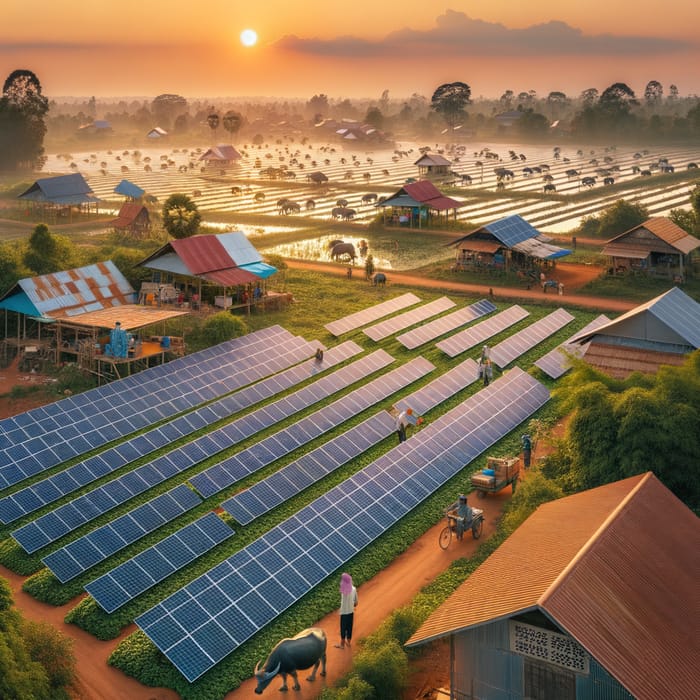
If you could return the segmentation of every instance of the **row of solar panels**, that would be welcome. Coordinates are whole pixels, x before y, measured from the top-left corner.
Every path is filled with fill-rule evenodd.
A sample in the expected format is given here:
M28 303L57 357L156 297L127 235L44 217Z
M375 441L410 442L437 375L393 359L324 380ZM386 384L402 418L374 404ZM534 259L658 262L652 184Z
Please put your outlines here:
M548 400L548 389L517 367L450 411L264 535L137 618L136 623L190 682L195 680L350 559L495 442L519 425Z
M241 418L171 451L161 455L113 480L92 490L13 531L12 536L28 553L32 553L141 493L192 467L197 463L256 434L347 387L394 361L384 350L378 350L291 394L245 415ZM279 456L296 448L299 444L294 437L284 440L285 431L282 431Z
M252 382L280 368L273 358L288 349L305 348L310 356L317 349L310 343L276 327L279 331L272 333L257 332L223 344L218 366L207 354L200 365L197 356L191 356L186 365L184 358L148 369L138 374L138 381L129 377L119 381L117 388L113 383L5 420L0 427L0 487L10 486L38 473L131 434ZM201 365L211 369L203 371Z
M340 344L326 353L322 363L311 360L297 364L309 355L310 345L305 342L303 347L292 349L288 352L280 347L271 348L265 362L260 363L255 373L273 372L272 360L281 371L223 398L187 413L80 462L56 474L0 499L0 522L9 523L57 500L92 482L109 474L128 464L239 411L249 408L258 402L286 390L312 377L318 372L332 367L362 352L362 348L352 341ZM216 436L210 434L211 439L216 440ZM226 445L224 440L220 449ZM254 376L251 370L249 378Z

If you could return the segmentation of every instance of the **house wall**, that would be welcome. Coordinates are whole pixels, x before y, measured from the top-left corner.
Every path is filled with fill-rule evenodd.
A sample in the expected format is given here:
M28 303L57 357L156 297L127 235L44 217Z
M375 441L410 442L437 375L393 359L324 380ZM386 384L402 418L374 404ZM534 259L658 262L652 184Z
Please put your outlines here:
M451 700L534 700L524 695L524 674L525 656L510 651L509 620L504 620L451 636ZM576 674L576 700L634 700L632 696L594 659L590 658L588 675Z
M687 345L687 342L665 324L650 313L643 313L634 316L621 322L611 330L611 334L615 336L634 339L641 339L663 343L677 344L683 346ZM600 334L600 341L604 342L604 334Z

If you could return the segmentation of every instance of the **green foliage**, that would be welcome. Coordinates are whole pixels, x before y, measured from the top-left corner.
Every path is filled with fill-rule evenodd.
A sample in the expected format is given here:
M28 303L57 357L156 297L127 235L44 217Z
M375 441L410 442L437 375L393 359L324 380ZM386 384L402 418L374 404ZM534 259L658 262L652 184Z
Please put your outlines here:
M231 313L226 311L222 311L207 318L204 322L201 329L201 333L209 346L217 344L245 335L248 331L247 325L244 319Z
M53 697L58 697L59 692L66 698L66 693L61 693L62 689L74 681L76 661L73 651L73 640L61 634L57 629L47 622L38 622L26 621L24 628L24 638L29 654L33 660L41 664L47 674L50 686L53 692Z
M375 696L373 687L366 681L355 674L351 674L346 680L343 686L336 688L324 688L320 696L321 700L372 700Z
M166 200L163 206L162 213L163 225L168 234L173 238L178 239L186 238L194 235L198 232L201 221L201 217L196 204L188 195L180 193L175 193Z
M3 578L0 578L0 613L1 613L7 610L12 606L13 602L12 593L11 589L7 580Z
M527 478L519 482L516 492L509 503L503 521L503 526L508 533L512 532L524 522L541 504L560 498L564 495L563 489L536 469L531 469Z
M454 83L443 84L438 87L433 94L431 100L431 109L442 116L445 120L449 127L453 127L468 117L464 109L471 101L471 90L470 86L462 82L452 82Z
M35 228L28 241L28 247L24 255L23 264L35 275L42 275L75 267L73 263L76 256L77 250L65 237L50 233L47 224L38 224Z
M405 651L396 639L379 640L375 638L369 638L354 659L354 672L374 689L373 697L379 700L386 698L399 698L406 684L408 669L408 659Z
M597 235L601 237L612 237L622 233L646 221L650 217L645 206L639 203L631 203L624 200L619 200L606 208L599 217L599 223Z

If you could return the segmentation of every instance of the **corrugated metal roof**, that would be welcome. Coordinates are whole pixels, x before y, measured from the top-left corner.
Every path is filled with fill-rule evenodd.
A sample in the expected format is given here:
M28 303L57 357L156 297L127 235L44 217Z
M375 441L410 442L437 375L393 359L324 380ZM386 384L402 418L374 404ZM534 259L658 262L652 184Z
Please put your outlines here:
M413 165L420 166L450 166L452 162L440 154L436 154L426 153L417 160Z
M632 237L635 232L643 231L647 231L664 243L682 253L686 255L700 246L700 240L689 234L667 217L653 217L642 223L609 240L608 244L615 242L624 245L624 239Z
M21 280L0 299L0 308L11 308L8 304L13 297L24 297L34 310L31 315L53 317L85 313L87 311L132 303L135 295L133 288L111 260L78 268ZM16 298L10 302L17 305Z
M144 190L135 184L125 179L123 179L114 189L115 193L130 197L137 199L141 197L145 194L145 190Z
M652 251L650 250L639 247L629 246L619 243L605 245L601 252L606 256L617 257L622 257L636 259L646 259Z
M679 287L674 288L627 312L607 324L593 331L575 336L571 341L578 343L590 341L595 336L615 336L615 328L629 319L645 313L651 314L688 343L688 345L696 349L700 348L700 304L686 294Z
M118 228L129 227L145 210L145 219L147 222L150 218L148 210L145 206L137 202L128 201L123 203L116 219L111 222L112 225Z
M83 177L79 172L60 176L39 179L23 193L18 195L18 199L31 201L70 205L95 202L99 201Z
M391 206L417 207L426 206L436 210L442 211L461 207L463 204L449 197L444 196L433 183L427 180L422 180L417 182L405 184L396 194L386 199L377 205L382 207Z
M73 325L102 328L113 328L117 320L121 325L122 329L127 331L146 327L162 321L189 314L188 312L134 304L126 305L87 312L77 316L69 316L56 319Z
M700 692L700 678L697 673L698 591L700 525L697 517L649 472L541 505L408 640L407 647L538 608L583 646L627 690L641 700L663 698L696 698Z
M205 153L200 156L199 160L227 161L232 161L240 159L241 157L240 153L231 145L225 144L218 144L217 146L209 148Z

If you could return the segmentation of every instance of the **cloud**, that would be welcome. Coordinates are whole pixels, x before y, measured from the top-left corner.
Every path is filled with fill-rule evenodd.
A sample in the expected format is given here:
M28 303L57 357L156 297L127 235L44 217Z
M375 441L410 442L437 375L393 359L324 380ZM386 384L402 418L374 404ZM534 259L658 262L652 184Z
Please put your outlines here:
M510 29L502 24L473 19L461 12L449 10L436 18L436 27L428 30L401 29L390 33L382 40L372 41L350 36L343 36L328 40L287 35L274 44L275 47L301 54L358 58L419 56L425 58L443 56L463 57L476 56L578 56L585 55L626 56L663 54L697 48L687 42L659 37L627 36L608 34L586 35L580 30L560 21L552 21L520 29Z

